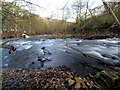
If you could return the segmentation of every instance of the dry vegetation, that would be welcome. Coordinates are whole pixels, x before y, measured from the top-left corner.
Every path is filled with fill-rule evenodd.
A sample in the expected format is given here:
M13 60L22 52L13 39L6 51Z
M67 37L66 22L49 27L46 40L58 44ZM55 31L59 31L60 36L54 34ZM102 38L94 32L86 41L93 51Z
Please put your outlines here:
M3 38L13 37L17 37L21 36L21 34L25 31L30 35L47 34L73 34L73 36L78 37L82 37L86 38L94 36L114 36L118 37L119 35L119 27L115 25L115 26L112 24L116 24L112 16L106 11L101 14L97 15L98 16L93 16L91 15L88 19L85 13L85 18L84 18L79 15L82 13L78 13L78 15L76 18L76 22L72 23L70 22L66 22L66 20L60 20L49 18L44 18L44 19L39 16L34 14L27 10L25 10L18 4L15 3L17 2L2 2L2 29L3 35L2 33ZM112 7L115 14L117 16L120 22L120 20L119 9L119 3L117 3L118 5L117 7ZM77 5L79 4L78 2ZM88 7L87 8L88 10Z

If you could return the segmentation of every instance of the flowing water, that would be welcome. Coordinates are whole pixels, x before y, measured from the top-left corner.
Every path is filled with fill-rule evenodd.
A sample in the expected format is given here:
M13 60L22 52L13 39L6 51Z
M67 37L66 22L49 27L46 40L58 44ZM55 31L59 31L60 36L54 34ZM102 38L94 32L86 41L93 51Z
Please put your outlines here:
M13 46L17 49L16 50L15 52L11 52L11 54L9 54L10 48L8 47L4 48L0 48L0 51L2 51L2 64L3 70L8 70L10 69L19 67L24 68L30 68L30 69L38 67L43 68L51 67L55 67L65 65L73 69L73 71L80 72L81 74L80 70L84 70L91 71L81 66L81 61L86 61L94 65L102 66L100 64L96 62L96 59L101 61L105 63L105 64L109 64L109 62L111 62L116 65L120 65L120 51L119 46L120 48L120 43L119 38L103 39L96 40L92 40L74 39L76 38L70 39L71 38L63 39L39 39L33 40L20 38L20 39L6 43L6 46L12 45ZM40 38L40 36L32 36L29 38ZM39 61L39 59L46 61L44 63ZM4 39L3 42L8 40L10 39ZM86 56L86 57L82 54L83 52ZM2 44L2 40L1 42L0 40L0 44ZM104 68L106 67L104 66L103 66ZM81 72L84 73L84 72L85 71ZM44 46L44 50L43 48Z

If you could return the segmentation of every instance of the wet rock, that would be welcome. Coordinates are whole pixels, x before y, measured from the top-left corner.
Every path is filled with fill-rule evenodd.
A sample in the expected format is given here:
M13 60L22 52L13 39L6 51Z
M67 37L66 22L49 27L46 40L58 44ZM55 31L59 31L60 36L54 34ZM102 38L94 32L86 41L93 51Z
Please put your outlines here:
M46 57L46 61L53 61L51 60L47 58Z
M44 47L40 48L44 50L46 48Z
M111 71L104 71L104 70L100 72L100 74L102 78L102 80L103 78L105 82L108 86L112 86L115 82L115 81L119 79L119 77L115 72Z
M80 43L75 43L78 45L80 45Z
M35 62L32 62L33 65Z
M38 58L38 61L42 61L42 59L40 58Z
M48 51L48 55L51 55L50 51L49 53Z
M83 62L82 60L81 65L86 66L89 64L84 61Z
M43 63L47 60L45 59L46 60L41 60L41 63Z
M9 51L9 54L11 54L11 51Z
M117 59L115 57L111 57L113 59Z
M44 41L45 41L45 39L41 40Z

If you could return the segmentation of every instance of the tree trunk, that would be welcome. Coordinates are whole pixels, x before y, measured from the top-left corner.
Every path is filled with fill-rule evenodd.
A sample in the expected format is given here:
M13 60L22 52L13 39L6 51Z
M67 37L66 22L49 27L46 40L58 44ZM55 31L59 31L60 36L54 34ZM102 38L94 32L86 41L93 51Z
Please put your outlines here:
M31 34L31 22L29 26L28 34Z
M118 18L120 21L120 2L118 2Z
M15 24L15 36L17 36L17 24Z

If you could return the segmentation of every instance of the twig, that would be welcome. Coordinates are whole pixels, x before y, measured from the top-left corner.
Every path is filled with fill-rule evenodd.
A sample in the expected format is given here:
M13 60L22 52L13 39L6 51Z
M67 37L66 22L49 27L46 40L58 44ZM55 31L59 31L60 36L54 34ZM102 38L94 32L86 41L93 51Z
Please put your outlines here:
M13 40L9 40L3 43L2 44L0 47L1 48L3 48L6 43L17 40L19 39L15 39Z
M116 26L119 26L114 24L116 23L113 23L110 27L105 30L108 30Z

